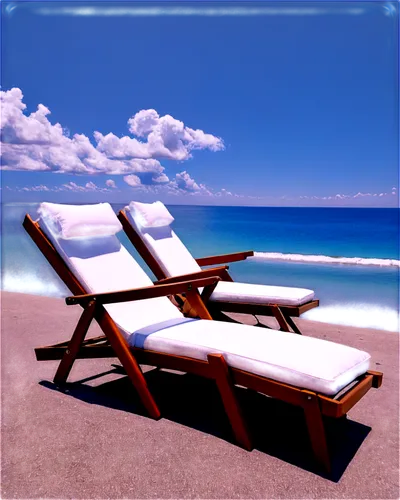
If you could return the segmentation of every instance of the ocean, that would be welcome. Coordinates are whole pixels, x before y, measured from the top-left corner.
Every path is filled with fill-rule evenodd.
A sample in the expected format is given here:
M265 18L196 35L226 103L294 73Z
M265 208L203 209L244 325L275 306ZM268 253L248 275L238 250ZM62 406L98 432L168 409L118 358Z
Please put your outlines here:
M320 300L320 307L305 313L302 318L338 324L382 329L394 332L399 332L399 209L298 208L179 206L168 206L175 219L173 228L195 257L245 250L255 250L255 257L242 262L230 264L230 271L235 280L244 282L312 288ZM35 217L38 204L3 204L1 216L1 285L4 290L50 296L63 297L69 293L21 226L25 212ZM121 241L141 263L147 272L152 276L123 233L119 233ZM123 205L113 204L114 211L118 211Z

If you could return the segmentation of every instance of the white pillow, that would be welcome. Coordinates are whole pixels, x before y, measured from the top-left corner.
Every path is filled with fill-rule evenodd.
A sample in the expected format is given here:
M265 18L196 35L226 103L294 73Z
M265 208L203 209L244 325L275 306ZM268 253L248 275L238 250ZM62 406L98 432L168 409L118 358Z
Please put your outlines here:
M174 219L162 202L158 201L150 204L137 202L132 201L129 205L129 209L133 218L137 224L144 228L161 227L169 226L174 220Z
M109 203L103 203L92 205L71 205L57 204L44 202L39 205L38 214L49 223L58 237L65 239L84 237L109 236L114 235L122 229L121 225Z

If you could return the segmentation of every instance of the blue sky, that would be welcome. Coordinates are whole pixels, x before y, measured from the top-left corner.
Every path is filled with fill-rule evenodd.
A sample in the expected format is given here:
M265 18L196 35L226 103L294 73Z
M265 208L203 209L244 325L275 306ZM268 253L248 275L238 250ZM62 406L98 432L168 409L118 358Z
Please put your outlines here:
M47 200L60 202L154 200L177 203L306 206L398 206L398 3L354 2L160 3L37 2L23 3L2 4L3 49L2 58L3 124L2 196L4 201ZM47 107L35 114L39 104Z

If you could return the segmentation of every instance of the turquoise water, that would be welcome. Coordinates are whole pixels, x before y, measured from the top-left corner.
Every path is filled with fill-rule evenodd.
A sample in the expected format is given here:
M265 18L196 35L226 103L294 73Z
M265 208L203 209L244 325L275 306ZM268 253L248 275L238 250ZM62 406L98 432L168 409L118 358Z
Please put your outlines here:
M305 287L313 289L321 302L321 307L306 313L303 317L320 321L349 325L381 328L391 331L398 331L399 277L399 211L395 209L354 209L300 208L231 207L169 206L170 211L175 218L173 228L195 257L251 249L257 252L257 257L243 262L230 264L230 271L235 279L246 282ZM68 292L24 230L21 225L25 213L36 214L37 205L7 204L2 206L2 288L6 290L53 296L65 296ZM361 258L358 265L344 264L344 258ZM120 239L133 254L138 258L124 235L120 233ZM326 257L334 257L333 262L325 263ZM304 262L304 256L311 256L311 262ZM116 212L123 205L112 205Z

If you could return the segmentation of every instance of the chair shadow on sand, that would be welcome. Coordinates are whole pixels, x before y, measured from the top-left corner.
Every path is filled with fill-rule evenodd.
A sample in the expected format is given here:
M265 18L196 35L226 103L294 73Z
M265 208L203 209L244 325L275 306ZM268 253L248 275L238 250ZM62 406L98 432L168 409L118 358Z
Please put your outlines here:
M314 456L312 452L302 409L239 386L237 390L240 403L253 439L254 449L335 482L338 482L370 431L370 427L346 418L336 420L325 417L327 437L332 459L332 471L329 477L317 469ZM161 410L162 418L214 436L236 445L216 385L214 381L190 374L155 368L146 371L145 378ZM60 387L49 381L38 382L42 386L62 392L87 403L99 405L144 416L147 415L129 379L120 365L112 365L113 369ZM94 386L85 383L106 375L120 375L119 378Z

